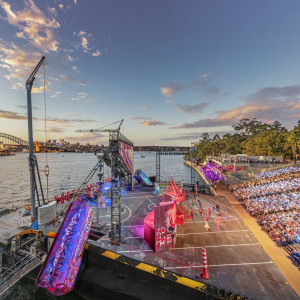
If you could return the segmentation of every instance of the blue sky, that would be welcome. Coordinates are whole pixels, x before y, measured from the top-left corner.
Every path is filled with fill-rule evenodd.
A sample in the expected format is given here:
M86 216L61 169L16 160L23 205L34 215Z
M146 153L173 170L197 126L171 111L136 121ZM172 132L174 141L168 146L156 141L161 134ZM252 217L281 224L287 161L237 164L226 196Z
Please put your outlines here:
M233 131L231 125L246 117L253 118L266 122L280 121L290 130L300 118L300 34L300 1L262 1L166 0L162 1L132 0L82 0L48 1L26 0L11 1L0 0L0 87L2 92L0 99L0 130L27 140L26 101L25 82L42 55L46 55L45 72L48 138L55 139L64 138L72 142L107 144L108 139L104 134L86 133L75 133L77 129L99 128L121 119L125 119L123 133L139 145L190 145L191 141L196 141L203 132L220 133ZM43 68L37 74L33 92L34 140L45 141L44 118Z

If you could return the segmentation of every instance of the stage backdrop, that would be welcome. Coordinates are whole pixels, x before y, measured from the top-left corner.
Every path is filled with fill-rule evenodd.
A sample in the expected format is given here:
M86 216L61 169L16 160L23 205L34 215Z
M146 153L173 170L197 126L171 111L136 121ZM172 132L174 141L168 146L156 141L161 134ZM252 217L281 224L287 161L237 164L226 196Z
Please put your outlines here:
M133 146L131 146L122 142L119 141L119 153L131 174L133 174L134 168L134 153Z

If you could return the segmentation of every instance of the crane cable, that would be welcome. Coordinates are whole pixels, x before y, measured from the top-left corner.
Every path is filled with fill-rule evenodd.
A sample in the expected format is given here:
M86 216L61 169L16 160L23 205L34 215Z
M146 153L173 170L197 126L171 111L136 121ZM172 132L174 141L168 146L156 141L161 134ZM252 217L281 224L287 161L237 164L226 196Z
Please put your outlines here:
M45 119L44 117L45 123L45 130L46 148L46 161L45 172L47 183L47 198L46 202L48 205L49 201L49 190L48 185L49 169L48 162L47 151L48 153L47 144L48 140L47 135L47 121L46 123L47 117L47 113L46 98L45 89L46 85L45 78L45 63L43 60L43 76L44 74L43 83L43 89L44 99L45 115Z

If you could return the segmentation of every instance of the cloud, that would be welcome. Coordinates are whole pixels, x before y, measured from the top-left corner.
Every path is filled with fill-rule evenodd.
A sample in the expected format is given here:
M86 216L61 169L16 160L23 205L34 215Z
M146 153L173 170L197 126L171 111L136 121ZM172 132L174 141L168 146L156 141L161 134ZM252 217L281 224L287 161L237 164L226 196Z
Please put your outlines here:
M164 122L159 121L155 120L150 120L148 121L144 120L146 121L142 121L139 123L147 127L151 126L166 125L166 123Z
M58 42L55 37L54 30L60 27L60 25L58 21L48 16L48 17L36 6L33 0L24 0L25 7L21 10L17 11L16 10L12 10L11 5L3 0L0 0L0 5L6 14L5 20L10 24L17 27L20 31L16 33L16 37L26 39L33 45L39 49L43 50L44 52L53 51L58 52ZM52 15L53 15L53 10L50 10Z
M56 133L61 133L65 131L64 128L54 127L48 127L47 130L47 132ZM44 132L44 130L35 129L34 132Z
M165 102L169 104L173 103L174 101L174 99L166 99Z
M13 43L7 43L0 39L0 57L1 67L5 69L6 73L5 78L8 80L12 80L17 79L17 82L11 83L15 90L21 85L23 89L24 83L20 83L19 80L24 81L25 78L30 75L27 71L34 68L37 62L42 56L37 52L31 51L33 52L26 52L22 49L17 46Z
M148 110L150 107L151 106L145 105L141 105L140 108L144 110Z
M171 97L173 97L175 94L183 89L183 86L180 84L176 82L173 83L162 87L161 88L161 93L166 96Z
M171 137L162 138L160 139L164 141L179 140L199 140L204 132L195 132L197 133L193 133L179 134L175 136ZM225 134L229 133L233 133L233 131L216 131L214 132L209 132L210 137L212 137L217 134L221 137L222 136Z
M0 119L4 119L17 120L27 120L27 116L25 115L20 115L19 113L10 111L0 110Z
M70 83L78 85L82 85L82 86L86 85L86 80L82 79L84 80L79 80L73 77L71 77L65 74L61 74L60 77L62 79Z
M204 109L208 104L209 103L199 103L201 104L191 105L177 105L176 104L175 109L184 114L188 114L192 115L202 113Z
M72 101L81 101L85 99L87 99L85 98L89 95L87 93L83 92L78 92L77 96L71 98Z
M275 100L290 99L299 98L300 94L300 85L291 85L293 86L277 87L265 87L257 89L257 91L244 99L248 102L250 102L262 100Z
M90 119L68 119L52 118L47 118L47 122L54 123L61 123L65 124L74 123L84 123L97 122L97 121ZM43 120L45 119L40 119Z
M68 115L73 116L77 116L80 114L77 112L67 112L64 114Z
M230 126L236 123L243 118L255 118L260 121L267 123L272 123L277 120L288 125L295 123L298 119L300 112L300 86L293 85L295 86L277 87L267 87L258 89L256 92L245 98L246 102L242 105L226 111L217 111L217 116L214 118L201 119L191 123L184 123L178 126L170 127L170 129L195 128L226 126Z
M56 92L49 97L54 98L59 97L59 96L61 93L62 92L58 91Z
M27 109L27 106L23 105L18 105L17 107L24 109L28 110ZM40 110L40 108L35 106L32 106L32 109L35 110Z
M138 116L131 116L130 119L133 120L150 120L152 119L148 117Z
M67 137L65 137L65 140L69 141L72 143L78 142L83 143L98 143L98 142L102 144L103 139L104 137L107 141L107 136L99 133L92 132L90 133L84 133L77 136Z
M96 57L101 55L102 53L98 50L97 50L91 54L92 56Z
M80 123L86 123L97 122L97 121L90 119L68 119L54 118L48 117L46 122L53 123L70 124L75 123L73 124ZM17 112L2 110L0 110L0 119L20 120L27 120L27 115L17 113ZM39 118L33 117L33 120L42 121L44 122L44 118Z
M186 123L186 122L181 125L177 126L170 127L170 129L181 129L186 128L184 129L198 128L213 127L226 126L230 126L234 124L236 122L231 119L229 119L225 120L216 118L217 119L212 119L206 118L208 119L203 119L190 123Z
M66 57L68 61L72 62L73 60L74 62L74 58L70 55L66 55L68 56Z

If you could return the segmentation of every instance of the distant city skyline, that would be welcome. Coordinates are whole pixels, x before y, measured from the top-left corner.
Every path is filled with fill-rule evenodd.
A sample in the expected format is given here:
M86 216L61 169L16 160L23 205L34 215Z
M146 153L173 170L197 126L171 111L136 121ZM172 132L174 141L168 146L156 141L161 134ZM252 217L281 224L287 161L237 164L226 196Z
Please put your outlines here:
M109 1L93 0L63 0L48 1L26 0L0 0L0 86L1 90L0 107L0 131L27 140L27 119L25 82L42 55L46 55L45 66L45 91L48 139L63 139L74 142L97 144L107 144L108 135L100 133L75 133L79 129L99 128L121 119L125 119L122 132L137 145L154 145L189 146L192 141L197 141L203 132L222 134L233 131L232 125L247 117L270 123L278 120L289 130L300 120L300 40L299 1L260 0L244 1L191 0L187 2L176 0L155 1L139 0L113 0ZM45 141L44 70L42 66L37 75L33 91L34 140Z

